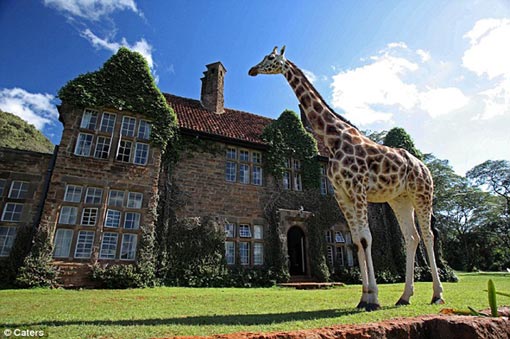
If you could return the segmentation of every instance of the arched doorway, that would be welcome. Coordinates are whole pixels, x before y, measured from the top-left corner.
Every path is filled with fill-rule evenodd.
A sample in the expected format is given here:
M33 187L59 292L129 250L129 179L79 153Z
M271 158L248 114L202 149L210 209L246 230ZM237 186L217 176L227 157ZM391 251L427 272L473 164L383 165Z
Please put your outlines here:
M287 235L287 239L289 262L289 273L292 275L306 275L306 254L305 247L306 249L305 236L303 231L299 226L294 226L289 229Z

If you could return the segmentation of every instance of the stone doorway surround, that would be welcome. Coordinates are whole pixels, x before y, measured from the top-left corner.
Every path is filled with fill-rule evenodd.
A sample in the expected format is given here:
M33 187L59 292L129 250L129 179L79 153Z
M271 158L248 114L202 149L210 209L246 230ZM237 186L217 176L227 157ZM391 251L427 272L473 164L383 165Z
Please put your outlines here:
M279 218L279 226L281 233L282 238L281 243L287 255L288 255L288 241L287 237L289 230L293 227L298 227L303 232L304 238L305 273L305 275L300 275L301 277L311 279L310 270L309 243L308 242L308 231L307 227L306 220L314 214L308 211L304 211L303 209L297 210L280 209L276 212Z

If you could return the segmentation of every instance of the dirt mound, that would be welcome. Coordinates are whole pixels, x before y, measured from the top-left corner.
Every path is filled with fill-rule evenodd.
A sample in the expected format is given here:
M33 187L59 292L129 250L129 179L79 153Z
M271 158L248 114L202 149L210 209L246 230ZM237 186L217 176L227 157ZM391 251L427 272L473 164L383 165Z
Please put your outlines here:
M178 337L182 339L257 339L357 339L366 339L370 338L379 339L398 339L403 338L423 339L427 338L464 339L480 338L489 339L510 339L510 321L506 318L494 318L463 316L432 315L413 318L401 318L375 323L356 325L341 325L317 329L288 332L258 333L237 333L211 336L207 337Z

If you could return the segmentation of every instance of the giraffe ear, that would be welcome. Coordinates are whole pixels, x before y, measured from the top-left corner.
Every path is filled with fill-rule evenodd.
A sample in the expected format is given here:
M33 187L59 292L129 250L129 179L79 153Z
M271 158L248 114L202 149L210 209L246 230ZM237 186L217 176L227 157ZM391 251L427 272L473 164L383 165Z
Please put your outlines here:
M280 55L284 56L282 55L284 55L286 46L285 45L281 48Z
M275 46L272 52L272 54L277 54L278 50L278 48L279 47Z

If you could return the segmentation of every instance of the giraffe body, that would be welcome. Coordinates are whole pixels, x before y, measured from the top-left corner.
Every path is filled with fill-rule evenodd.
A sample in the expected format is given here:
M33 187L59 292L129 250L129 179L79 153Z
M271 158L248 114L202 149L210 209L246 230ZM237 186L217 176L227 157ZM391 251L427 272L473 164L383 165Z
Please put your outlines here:
M362 297L357 307L371 311L380 308L371 251L372 238L368 223L368 202L388 202L398 220L406 245L406 283L404 291L396 305L409 304L409 300L413 293L414 275L414 258L420 237L415 225L414 214L416 213L427 252L433 280L433 303L443 303L442 288L439 278L433 250L433 236L430 226L432 210L433 181L428 168L419 160L403 149L395 149L378 144L366 137L346 119L336 114L328 105L299 68L284 57L284 47L279 55L276 46L272 53L268 55L257 65L250 69L249 74L253 76L260 74L283 74L294 91L308 120L317 136L322 139L329 152L329 160L327 174L335 192L335 197L348 223L353 241L356 245L362 280Z

